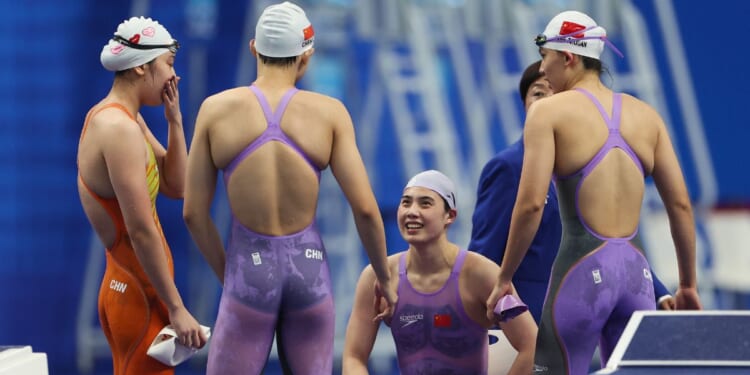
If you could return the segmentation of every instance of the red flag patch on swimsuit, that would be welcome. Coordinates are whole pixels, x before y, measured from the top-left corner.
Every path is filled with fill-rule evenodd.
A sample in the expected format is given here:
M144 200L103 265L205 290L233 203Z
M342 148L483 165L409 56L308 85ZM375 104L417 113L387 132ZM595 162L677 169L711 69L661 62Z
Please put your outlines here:
M447 328L451 327L452 319L451 315L447 314L435 314L434 317L433 322L433 326L439 328Z
M584 37L584 33L580 33L573 35L568 35L587 28L584 26L573 22L567 21L563 21L558 35L567 35L571 36L575 38L580 38Z

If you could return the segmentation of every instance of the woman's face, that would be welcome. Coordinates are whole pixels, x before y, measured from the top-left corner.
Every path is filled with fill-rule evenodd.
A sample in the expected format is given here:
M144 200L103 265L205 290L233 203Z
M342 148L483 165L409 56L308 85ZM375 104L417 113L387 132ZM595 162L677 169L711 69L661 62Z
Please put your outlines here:
M524 99L525 109L527 111L533 103L541 99L552 95L553 93L552 87L549 81L546 76L542 76L532 83L529 88Z
M410 244L427 243L433 241L444 233L448 224L454 221L455 215L445 209L445 203L441 196L429 189L420 187L410 187L405 190L402 196L397 213L397 218L400 232L403 238Z
M564 90L564 76L563 76L565 65L565 55L557 51L541 47L539 51L542 58L541 63L540 70L548 81L554 90L553 93L554 93Z
M152 106L160 105L164 102L162 95L167 84L172 78L179 80L174 69L175 53L171 52L166 52L147 64L145 77L148 87L148 94L144 104Z

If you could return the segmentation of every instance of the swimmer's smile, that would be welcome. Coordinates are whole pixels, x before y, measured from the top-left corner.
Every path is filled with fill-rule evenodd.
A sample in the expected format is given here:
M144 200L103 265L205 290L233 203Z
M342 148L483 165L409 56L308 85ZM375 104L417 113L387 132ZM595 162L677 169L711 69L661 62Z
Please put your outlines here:
M417 233L418 230L423 228L424 226L423 224L414 222L407 222L409 223L405 223L404 227L406 230L408 234L413 234Z

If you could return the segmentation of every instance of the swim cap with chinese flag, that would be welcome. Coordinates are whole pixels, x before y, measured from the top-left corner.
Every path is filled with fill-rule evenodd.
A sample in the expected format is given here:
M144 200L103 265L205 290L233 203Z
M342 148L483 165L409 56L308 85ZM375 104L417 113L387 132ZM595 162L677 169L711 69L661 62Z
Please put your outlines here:
M304 29L303 30L303 35L304 41L308 41L314 38L314 30L312 25L310 25Z
M614 52L622 57L622 53L608 40L606 30L600 26L590 17L582 12L574 11L564 11L553 17L547 25L543 33L537 36L535 40L537 46L553 50L562 51L567 51L579 55L588 57L599 60L605 44L611 47Z
M560 28L559 35L569 35L574 38L580 38L585 37L583 33L573 34L579 31L586 29L586 26L573 22L568 21L564 21Z
M314 30L303 9L292 3L287 1L282 3L269 6L263 10L256 26L255 39L255 47L257 52L267 57L283 58L299 56L314 46Z

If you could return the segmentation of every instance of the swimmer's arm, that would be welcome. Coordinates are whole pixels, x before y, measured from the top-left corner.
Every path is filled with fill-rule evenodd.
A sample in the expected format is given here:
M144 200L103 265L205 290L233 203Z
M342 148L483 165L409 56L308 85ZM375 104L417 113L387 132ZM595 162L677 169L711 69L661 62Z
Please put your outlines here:
M168 264L165 247L153 216L147 184L143 176L143 169L146 162L145 144L143 140L143 133L129 120L115 123L108 129L109 134L104 137L106 144L102 147L112 186L121 209L127 231L138 260L159 297L172 312L185 308L172 277Z
M353 375L368 374L367 364L378 333L379 322L372 321L376 314L374 305L375 301L374 285L376 278L372 269L369 265L361 274L355 292L354 303L347 327L342 363L343 375Z
M200 108L196 121L195 129L187 162L187 172L183 210L183 218L193 239L207 262L222 284L224 279L225 259L225 251L223 243L215 224L212 219L210 210L216 187L218 170L213 162L210 148L209 135L210 124L214 122L217 115L215 108L207 99Z
M505 254L501 267L500 280L509 283L527 251L539 227L553 170L555 154L555 145L553 128L549 120L548 109L540 102L533 106L528 113L524 129L524 157L518 193L513 210Z
M696 278L695 255L695 230L692 206L682 172L672 144L663 122L659 120L659 132L654 156L653 179L667 211L672 237L676 248L680 283L680 287L695 288L697 283Z
M368 178L367 172L356 144L354 128L349 114L345 107L337 100L333 106L334 138L330 164L332 172L348 201L351 207L359 235L378 280L384 288L394 290L390 285L391 276L387 264L387 254L383 220ZM391 294L387 297L392 300L395 296ZM389 302L395 303L395 299Z
M168 124L168 140L167 149L163 156L157 158L160 169L160 192L165 195L174 198L182 198L184 194L185 176L187 153L187 147L184 133L182 117L180 106L178 84L180 77L176 76L166 82L162 95L165 117Z
M512 319L499 323L501 329L508 339L510 343L518 353L508 373L510 375L515 375L528 374L532 373L535 348L538 328L530 312L526 311Z
M182 122L170 122L168 128L168 142L166 150L163 146L148 128L142 115L139 112L137 119L145 134L147 141L151 144L159 170L160 182L160 187L159 191L166 196L177 199L183 198L184 193L185 175L185 170L187 155L187 149Z
M510 343L518 353L508 373L512 375L521 374L531 374L533 366L533 360L537 331L537 326L530 312L527 311L509 320L498 323ZM499 268L492 260L478 254L468 253L464 270L461 274L462 279L466 279L468 283L466 288L461 289L472 295L469 300L484 308L484 303L488 298L498 278ZM494 322L484 317L479 323L485 327L490 327ZM520 299L512 283L510 289L513 295ZM461 299L466 300L463 294Z

